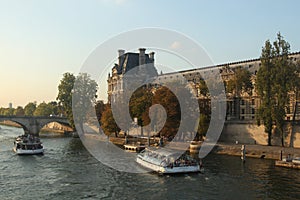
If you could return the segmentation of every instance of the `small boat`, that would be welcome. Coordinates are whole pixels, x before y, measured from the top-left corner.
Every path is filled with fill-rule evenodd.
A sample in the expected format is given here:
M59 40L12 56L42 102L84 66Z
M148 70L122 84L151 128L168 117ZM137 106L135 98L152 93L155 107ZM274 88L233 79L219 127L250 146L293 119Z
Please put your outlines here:
M293 158L292 161L292 162L296 164L300 164L300 157L295 157L297 158Z
M165 149L160 148L154 149L156 148L147 148L137 155L137 157L136 161L142 166L153 171L157 172L161 174L170 174L181 173L202 172L203 170L202 163L197 161L191 157L187 154L182 154L182 152L179 152L175 150L172 150L164 148Z
M42 144L42 143L39 138L31 134L26 134L24 135L18 136L14 142L14 146L13 150L19 155L30 155L39 154L43 154L44 150Z

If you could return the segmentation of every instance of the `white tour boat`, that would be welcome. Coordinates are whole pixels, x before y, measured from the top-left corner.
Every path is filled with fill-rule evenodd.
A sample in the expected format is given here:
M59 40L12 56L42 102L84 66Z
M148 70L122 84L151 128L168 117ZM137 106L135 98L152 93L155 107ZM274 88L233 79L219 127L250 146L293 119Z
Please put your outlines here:
M43 154L44 150L41 142L39 138L33 135L29 134L25 134L25 135L18 136L14 142L14 146L13 150L19 155L30 155L39 154Z
M182 152L179 152L175 150L173 150L162 148L158 148L156 149L152 148L147 148L137 155L137 160L136 160L140 165L153 171L163 174L182 173L199 172L203 171L202 164L198 162L187 154L182 154Z

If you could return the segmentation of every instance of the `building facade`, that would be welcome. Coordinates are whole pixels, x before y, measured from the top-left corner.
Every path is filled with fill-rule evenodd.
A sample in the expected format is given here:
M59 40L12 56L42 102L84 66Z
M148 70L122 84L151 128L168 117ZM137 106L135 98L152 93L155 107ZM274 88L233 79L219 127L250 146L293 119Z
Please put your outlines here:
M140 48L138 53L127 52L126 54L124 50L118 50L118 63L116 63L112 69L112 72L108 74L108 78L107 82L108 86L108 103L112 103L110 102L115 100L121 93L123 93L126 88L126 86L124 82L123 83L123 78L125 74L126 73L135 67L140 66L147 65L148 69L149 68L155 69L154 64L154 52L151 52L148 54L145 53L146 49L144 48ZM157 72L152 72L157 75Z
M200 75L218 70L225 84L230 80L234 78L236 70L239 68L243 68L247 70L251 73L251 80L253 87L251 96L246 92L237 97L235 94L226 92L227 110L226 116L226 120L255 120L256 113L260 105L260 99L256 93L255 84L256 76L258 71L261 66L261 60L259 58L255 59L228 63L212 66L181 71L174 73L169 73L161 75L159 79L163 79L166 81L171 80L175 78L180 74L188 81L190 88L192 88L194 94L198 99L202 99L204 100L208 98L201 93L201 89L200 84L203 79ZM286 120L300 120L300 95L293 92L289 93L289 104L286 109ZM296 52L288 55L290 60L295 63L300 61L300 52Z
M155 87L159 86L159 82L160 80L164 82L173 81L183 76L187 80L190 87L196 98L209 101L209 97L203 94L200 86L203 81L202 75L217 70L225 84L235 76L236 69L241 68L248 70L251 74L251 79L253 86L252 94L244 93L238 96L234 94L226 92L227 109L226 114L226 120L255 120L256 113L260 105L260 100L257 94L256 95L255 84L256 76L258 71L261 66L261 61L258 57L257 59L248 60L222 64L219 65L193 69L170 73L162 74L157 76L158 83L154 83L153 86ZM146 49L141 48L138 53L127 53L123 50L119 50L119 55L118 59L119 63L112 68L112 72L108 76L108 103L115 98L117 94L121 93L124 89L124 85L122 79L125 73L136 66L150 63L154 66L154 52L147 54L145 53ZM286 109L286 120L300 120L300 96L294 93L289 93L290 101ZM289 54L289 59L295 63L300 60L300 52L299 52Z

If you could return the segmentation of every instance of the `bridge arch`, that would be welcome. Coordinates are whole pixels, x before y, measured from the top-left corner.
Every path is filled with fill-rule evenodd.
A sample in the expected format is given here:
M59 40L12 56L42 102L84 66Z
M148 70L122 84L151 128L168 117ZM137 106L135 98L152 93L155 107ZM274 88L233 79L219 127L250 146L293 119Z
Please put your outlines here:
M23 128L24 133L28 133L29 131L27 127L25 126L27 125L25 125L21 122L17 120L7 119L0 119L0 121L10 121L15 123L21 126L22 130Z
M39 130L43 129L45 126L49 124L54 122L59 124L63 126L69 127L68 131L69 130L70 130L72 129L69 123L68 122L56 119L52 119L54 120L43 120L39 122ZM63 130L62 128L61 130Z
M15 122L19 124L23 127L24 132L27 133L38 135L42 127L51 122L57 122L63 124L69 124L67 118L61 117L55 117L35 116L0 116L0 120L9 120Z

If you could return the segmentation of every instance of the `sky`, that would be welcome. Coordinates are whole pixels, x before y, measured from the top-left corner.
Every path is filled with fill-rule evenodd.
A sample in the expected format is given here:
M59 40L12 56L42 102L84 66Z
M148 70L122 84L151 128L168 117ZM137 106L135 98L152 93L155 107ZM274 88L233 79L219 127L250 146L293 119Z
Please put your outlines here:
M262 47L267 39L274 41L279 30L291 46L291 52L300 51L300 29L299 24L300 14L299 10L300 1L294 0L254 0L250 1L242 0L213 0L209 1L195 0L178 1L166 0L155 0L149 1L139 0L9 0L0 0L0 92L0 107L8 107L9 103L13 103L13 107L24 106L29 102L47 102L55 100L58 92L57 88L62 77L65 72L70 72L76 75L89 55L100 45L112 37L124 32L140 28L151 27L173 30L186 35L191 38L202 46L215 64L219 64L259 57ZM99 84L100 98L105 100L106 86L103 82ZM156 61L160 62L163 56L156 53ZM181 69L189 69L190 66L181 66ZM117 48L115 52L117 57Z

